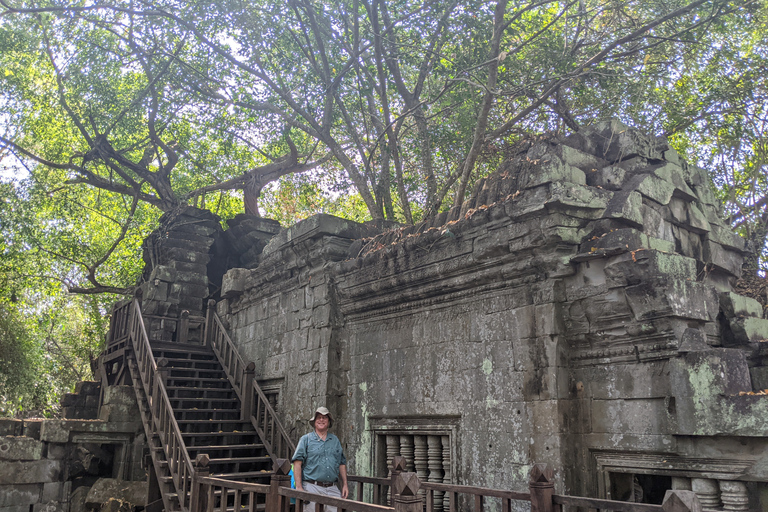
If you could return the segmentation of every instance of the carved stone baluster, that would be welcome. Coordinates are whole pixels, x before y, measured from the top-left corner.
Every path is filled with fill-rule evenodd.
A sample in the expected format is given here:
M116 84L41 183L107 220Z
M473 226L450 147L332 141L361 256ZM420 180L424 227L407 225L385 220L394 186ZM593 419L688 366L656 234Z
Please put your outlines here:
M690 478L682 477L671 477L672 490L691 490L691 482Z
M428 481L428 449L426 436L422 435L414 435L414 466L418 477L420 481ZM421 498L425 500L425 495L423 490L419 491Z
M393 462L393 458L400 455L400 436L396 435L386 435L386 456L387 476L391 478L391 471ZM386 497L386 503L391 503L391 490L389 490Z
M444 474L443 479L443 484L451 484L451 460L450 437L446 435L441 436L443 470ZM450 511L450 493L444 493L443 504L443 511Z
M400 443L399 436L395 435L386 435L386 460L387 476L391 476L391 470L393 459L396 456L401 455L400 450Z
M400 455L406 459L406 472L415 472L414 459L414 440L412 435L400 435Z
M719 481L720 495L722 502L724 511L749 511L749 498L746 486L743 482L737 481Z
M708 509L715 509L720 507L720 494L718 482L712 479L692 478L691 483L692 490L698 497L702 507Z
M428 452L428 467L429 471L428 482L442 483L443 479L442 446L440 436L432 435L427 436ZM434 512L443 512L443 503L444 493L440 491L434 491Z

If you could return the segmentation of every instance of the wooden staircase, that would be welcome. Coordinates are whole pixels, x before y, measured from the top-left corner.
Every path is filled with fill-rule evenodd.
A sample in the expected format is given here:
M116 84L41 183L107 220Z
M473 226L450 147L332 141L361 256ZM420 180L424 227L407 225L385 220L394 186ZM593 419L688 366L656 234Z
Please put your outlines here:
M152 461L150 489L147 511L187 511L191 502L196 459L204 462L206 471L211 477L242 482L269 484L275 458L288 458L295 447L280 424L266 397L253 380L253 364L246 365L237 353L222 324L211 308L206 319L204 344L160 342L148 339L138 300L134 300L128 307L122 305L114 310L108 345L102 360L102 368L110 368L103 377L107 384L131 384L136 393Z

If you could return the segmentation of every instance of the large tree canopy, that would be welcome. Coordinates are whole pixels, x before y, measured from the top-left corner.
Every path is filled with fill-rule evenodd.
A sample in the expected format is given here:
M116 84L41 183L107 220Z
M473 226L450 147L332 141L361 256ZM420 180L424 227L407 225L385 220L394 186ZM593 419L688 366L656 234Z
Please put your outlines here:
M768 8L765 0L525 0L364 0L264 2L173 0L0 0L0 166L7 170L3 191L3 237L3 303L21 319L32 310L43 314L67 291L90 296L75 309L92 319L104 312L99 293L128 293L140 273L139 246L161 213L188 203L211 210L226 219L241 211L267 215L286 223L322 211L358 220L387 219L412 224L463 202L477 180L495 168L509 147L537 132L574 132L595 120L612 116L668 137L684 156L709 168L730 221L764 254L752 262L765 268L768 219L766 76L768 59ZM7 337L19 348L35 329L17 322L4 331L22 334Z

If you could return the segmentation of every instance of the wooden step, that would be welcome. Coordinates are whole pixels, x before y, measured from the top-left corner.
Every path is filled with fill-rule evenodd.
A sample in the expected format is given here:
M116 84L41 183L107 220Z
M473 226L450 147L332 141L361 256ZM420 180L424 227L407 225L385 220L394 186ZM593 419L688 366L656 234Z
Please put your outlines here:
M234 420L223 420L211 419L209 420L177 420L178 426L182 434L203 434L211 432L249 433L257 435L251 424L238 419Z
M235 398L236 395L233 389L215 388L199 388L180 386L166 386L166 391L168 392L170 400L193 398L222 399L228 399Z
M232 409L239 410L239 400L236 398L221 398L213 399L201 397L177 398L170 398L172 407L189 409L200 408L226 410ZM207 404L214 404L219 407L198 407L198 404L202 405ZM175 402L181 402L188 405L182 407L182 404L178 404Z
M232 389L231 385L228 379L224 378L200 378L176 376L170 375L167 380L167 386L186 387L193 387L219 389Z
M241 481L264 480L269 481L274 471L267 470L262 471L237 472L231 473L211 473L211 476L217 478L228 479L236 481Z
M169 378L184 378L188 379L213 380L228 380L225 372L221 370L197 369L179 368L169 367L170 369Z
M216 452L218 451L237 450L264 450L265 448L263 444L232 444L228 445L211 445L191 446L187 447L190 452L203 453Z
M260 442L258 436L255 431L249 431L245 432L229 432L181 433L188 451L195 449L199 446L222 445L236 445L248 443L252 441L255 444Z
M168 366L172 368L185 369L216 370L222 370L221 366L217 358L211 359L195 359L164 356L168 361Z
M184 409L174 408L174 414L178 421L198 419L204 419L208 418L216 420L234 420L240 418L240 411L237 409L200 409L196 408L190 409Z
M150 340L150 345L155 355L159 352L166 353L176 353L180 354L169 356L178 359L200 359L200 356L206 356L215 360L216 356L210 347L197 344L185 344L170 342Z
M260 463L271 462L271 458L268 456L256 456L254 457L240 457L218 458L210 458L209 465L231 464L248 463Z

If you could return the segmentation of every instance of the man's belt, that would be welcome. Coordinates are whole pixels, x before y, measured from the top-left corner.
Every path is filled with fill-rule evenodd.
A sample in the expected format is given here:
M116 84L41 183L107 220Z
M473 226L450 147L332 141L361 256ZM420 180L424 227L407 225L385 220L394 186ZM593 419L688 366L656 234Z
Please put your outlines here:
M305 480L305 482L322 487L328 487L332 486L336 483L334 482L327 482L312 480Z

